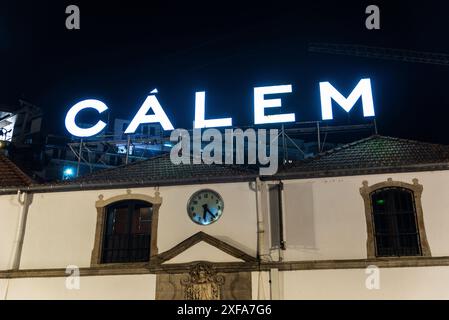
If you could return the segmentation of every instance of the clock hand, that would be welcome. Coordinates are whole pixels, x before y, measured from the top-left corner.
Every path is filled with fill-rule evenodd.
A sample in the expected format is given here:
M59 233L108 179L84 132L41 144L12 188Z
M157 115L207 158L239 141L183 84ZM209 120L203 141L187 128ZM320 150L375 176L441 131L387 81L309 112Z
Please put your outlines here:
M203 221L205 221L207 212L209 210L207 204L205 204L201 207L203 207Z
M208 209L210 208L207 208L207 212L215 218L216 216Z

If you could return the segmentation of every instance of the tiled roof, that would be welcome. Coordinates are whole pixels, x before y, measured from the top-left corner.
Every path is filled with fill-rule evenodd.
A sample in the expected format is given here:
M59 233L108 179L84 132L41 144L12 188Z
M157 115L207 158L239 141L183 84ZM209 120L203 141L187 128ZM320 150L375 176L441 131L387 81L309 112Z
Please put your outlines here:
M7 187L20 187L32 185L33 181L24 173L12 162L6 157L0 154L0 188Z
M312 158L287 165L279 168L278 173L274 176L262 176L263 180L278 179L343 176L395 172L405 172L449 169L449 146L375 135L331 150ZM76 179L63 181L45 185L34 184L29 187L29 191L42 192L88 189L124 188L140 186L163 185L181 185L186 184L249 181L255 179L259 173L257 168L231 165L182 164L176 165L171 162L169 155L163 155L157 157L109 169L102 170ZM14 191L12 187L17 184L30 185L31 181L15 166L9 160L1 158L4 163L0 161L0 171L2 175L0 186L7 187L1 193L10 193Z
M330 150L315 157L307 160L294 163L283 168L278 171L278 176L292 175L303 176L317 176L367 174L372 173L414 171L436 169L449 169L449 146L437 144L425 143L416 141L376 135L373 136Z
M214 164L210 165L204 164L182 164L176 165L171 162L170 156L167 154L117 167L103 170L92 173L73 180L65 180L59 184L81 184L85 186L95 184L121 184L130 183L130 185L139 184L156 184L161 185L165 184L202 183L229 180L248 180L256 177L258 172L244 167L232 165L220 165Z

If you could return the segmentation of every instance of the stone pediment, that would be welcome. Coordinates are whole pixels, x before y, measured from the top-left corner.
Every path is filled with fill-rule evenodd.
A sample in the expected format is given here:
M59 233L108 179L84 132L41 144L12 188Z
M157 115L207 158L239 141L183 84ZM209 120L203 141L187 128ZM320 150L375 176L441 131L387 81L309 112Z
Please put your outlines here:
M179 264L188 263L196 261L207 261L215 263L221 263L234 262L232 263L257 262L256 258L249 255L237 248L225 242L203 232L198 232L170 249L154 257L155 264L161 264L165 265L170 264Z

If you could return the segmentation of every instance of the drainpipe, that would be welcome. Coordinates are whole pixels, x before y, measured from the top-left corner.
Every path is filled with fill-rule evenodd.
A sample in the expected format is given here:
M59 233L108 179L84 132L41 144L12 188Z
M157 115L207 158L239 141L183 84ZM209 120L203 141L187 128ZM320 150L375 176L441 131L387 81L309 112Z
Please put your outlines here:
M13 247L13 251L10 263L10 270L18 270L20 266L21 255L25 233L26 223L30 201L30 195L26 192L22 192L18 189L17 195L17 199L21 207L18 225L17 229L16 236Z
M279 222L280 242L280 249L282 250L286 250L286 244L284 228L284 214L286 211L285 204L285 200L284 185L282 181L279 181L278 187L279 193ZM280 260L283 260L283 255L284 254L280 255Z
M259 259L258 289L257 299L265 299L264 281L264 277L260 268L260 262L270 261L270 256L267 252L265 246L265 237L264 214L264 210L266 210L266 206L263 206L262 201L262 188L264 187L264 183L260 181L259 177L256 177L255 186L256 201L257 221L257 256Z
M257 254L258 258L262 261L269 261L269 255L266 251L265 246L265 229L263 217L263 210L261 190L264 185L257 176L255 184L256 193L257 223Z
M273 300L280 300L281 296L280 295L280 278L279 269L275 268L271 268L273 269L270 269L270 299Z
M286 245L284 233L284 219L283 215L285 211L284 190L284 186L281 180L277 182L278 202L278 211L279 239L280 241L278 249L278 258L277 256L279 262L284 260L283 250L286 250ZM269 273L270 281L270 300L281 300L281 275L278 268L271 268Z

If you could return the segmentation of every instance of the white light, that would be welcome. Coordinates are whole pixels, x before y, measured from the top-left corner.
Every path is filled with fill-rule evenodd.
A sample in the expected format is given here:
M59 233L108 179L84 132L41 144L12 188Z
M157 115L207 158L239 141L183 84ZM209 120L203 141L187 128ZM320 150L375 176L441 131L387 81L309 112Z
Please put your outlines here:
M265 115L264 110L266 108L281 107L282 103L281 99L271 99L265 100L263 96L267 94L292 93L292 85L279 85L277 86L272 86L258 87L254 88L254 123L257 124L278 123L287 122L295 122L295 113L284 114L270 115Z
M146 99L129 125L125 131L125 134L134 133L140 124L151 123L160 123L164 130L173 130L174 128L163 109L155 95L149 95ZM155 115L146 115L151 108Z
M93 126L89 128L81 128L76 124L75 119L78 113L82 110L91 108L96 110L100 113L105 111L109 108L101 101L93 99L89 99L78 102L74 105L68 112L65 119L65 125L68 131L73 135L79 137L88 137L93 136L99 133L106 127L106 123L100 120Z
M320 91L322 115L322 120L329 120L333 119L332 104L332 99L342 107L346 112L350 111L360 97L362 98L363 113L365 117L375 116L370 78L361 79L350 95L346 98L340 93L328 82L320 82Z
M63 175L62 179L65 180L69 179L75 176L75 172L73 168L69 167L65 167L63 171Z
M204 128L217 127L232 126L232 118L228 118L214 119L205 120L205 92L203 91L201 92L196 92L195 99L195 115L194 128Z

